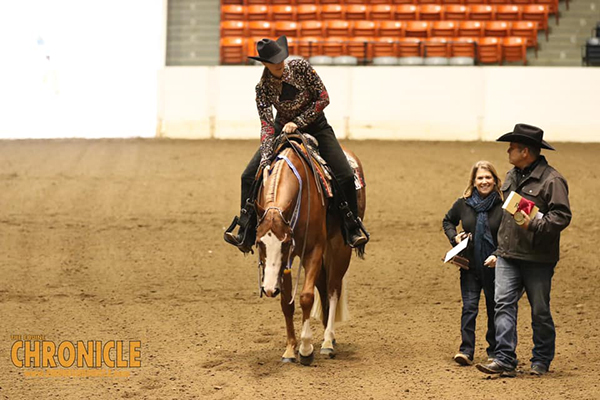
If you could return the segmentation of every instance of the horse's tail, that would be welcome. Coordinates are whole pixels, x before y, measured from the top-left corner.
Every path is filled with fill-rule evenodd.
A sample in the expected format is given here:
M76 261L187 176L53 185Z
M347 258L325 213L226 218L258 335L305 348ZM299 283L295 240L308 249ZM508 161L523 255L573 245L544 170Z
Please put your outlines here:
M350 319L350 315L348 307L348 297L347 292L346 277L342 278L341 291L339 295L338 306L337 304L335 320L337 322L342 322L346 321Z
M348 305L348 298L346 284L346 276L342 280L341 289L341 293L338 294L338 300L336 309L335 322L344 322L350 319L350 315ZM320 296L319 291L315 285L314 292L314 297L313 306L311 310L310 316L321 321L323 320L323 311L322 302Z

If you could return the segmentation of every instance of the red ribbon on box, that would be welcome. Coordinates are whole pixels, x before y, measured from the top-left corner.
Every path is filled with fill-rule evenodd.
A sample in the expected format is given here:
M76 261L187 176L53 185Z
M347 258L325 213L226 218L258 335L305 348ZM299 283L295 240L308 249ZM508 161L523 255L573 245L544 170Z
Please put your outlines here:
M528 215L530 215L532 210L535 205L535 203L531 201L524 198L521 198L518 205L517 210L516 212L523 211Z

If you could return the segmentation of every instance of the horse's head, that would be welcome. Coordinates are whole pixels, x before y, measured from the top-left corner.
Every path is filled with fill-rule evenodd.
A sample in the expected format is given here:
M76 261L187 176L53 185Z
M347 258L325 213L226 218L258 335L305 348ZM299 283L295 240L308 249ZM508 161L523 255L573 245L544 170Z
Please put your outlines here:
M258 204L256 204L257 210L260 220L257 228L256 243L258 250L259 257L262 268L262 275L261 290L265 293L267 297L276 297L279 293L281 289L281 281L290 256L293 251L293 232L289 222L284 216L284 209L272 206L265 209Z

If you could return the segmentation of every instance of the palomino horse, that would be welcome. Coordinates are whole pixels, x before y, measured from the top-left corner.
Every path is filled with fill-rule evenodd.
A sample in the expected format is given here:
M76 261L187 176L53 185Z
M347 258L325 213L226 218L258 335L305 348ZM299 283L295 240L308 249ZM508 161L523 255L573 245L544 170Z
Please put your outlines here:
M281 307L286 320L287 345L281 361L292 362L296 360L295 352L297 343L293 322L295 288L293 291L291 267L294 258L300 257L300 268L304 267L305 277L300 296L300 303L302 310L302 327L298 350L300 362L308 366L314 359L310 321L311 312L316 297L321 299L320 305L325 330L321 353L334 357L336 315L346 309L346 297L342 288L342 281L350 263L352 249L346 245L342 234L340 217L335 212L327 216L328 202L321 194L311 168L292 146L281 152L271 166L270 174L266 174L257 198L256 208L259 220L256 243L259 252L261 276L261 291L268 297L275 297L281 291ZM359 216L363 219L366 201L365 188L358 191ZM354 159L362 177L362 166L354 154L345 150L346 154ZM315 286L319 295L315 297Z

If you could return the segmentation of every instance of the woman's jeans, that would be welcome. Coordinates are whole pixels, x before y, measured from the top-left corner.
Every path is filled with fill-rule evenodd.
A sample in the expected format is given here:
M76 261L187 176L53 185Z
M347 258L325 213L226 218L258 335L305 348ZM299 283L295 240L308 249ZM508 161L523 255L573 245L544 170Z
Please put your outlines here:
M473 359L475 347L475 339L476 319L478 314L480 297L481 291L483 290L486 302L487 316L487 329L486 338L488 345L486 350L489 357L494 357L494 353L496 345L494 322L494 278L495 274L494 269L483 266L477 267L472 267L468 270L460 269L460 278L462 301L463 304L461 322L461 333L462 341L459 351Z
M532 364L539 364L548 368L555 355L555 328L550 310L550 298L551 282L556 263L538 263L520 260L498 257L496 267L496 275L495 298L496 304L495 313L496 335L496 362L506 368L515 369L519 361L516 358L517 334L517 303L525 290L531 306L533 338Z

